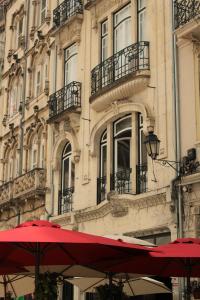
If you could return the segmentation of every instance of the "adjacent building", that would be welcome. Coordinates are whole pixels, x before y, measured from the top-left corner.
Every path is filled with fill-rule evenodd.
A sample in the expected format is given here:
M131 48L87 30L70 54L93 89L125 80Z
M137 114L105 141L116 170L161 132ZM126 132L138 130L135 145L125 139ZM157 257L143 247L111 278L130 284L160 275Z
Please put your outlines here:
M4 229L12 227L23 221L34 219L49 219L62 225L63 227L101 235L112 234L123 234L144 239L159 244L167 242L183 235L199 236L199 183L198 162L200 158L199 145L200 134L199 113L199 76L200 6L199 1L175 1L173 6L172 0L91 0L87 1L75 0L54 1L50 0L15 0L6 3L5 26L5 53L3 63L1 90L0 129L0 227ZM145 136L154 131L161 141L159 159L170 160L173 167L148 157L144 143ZM181 169L177 171L177 158L181 159ZM177 294L177 289L174 285L174 298ZM74 300L78 293L75 289Z

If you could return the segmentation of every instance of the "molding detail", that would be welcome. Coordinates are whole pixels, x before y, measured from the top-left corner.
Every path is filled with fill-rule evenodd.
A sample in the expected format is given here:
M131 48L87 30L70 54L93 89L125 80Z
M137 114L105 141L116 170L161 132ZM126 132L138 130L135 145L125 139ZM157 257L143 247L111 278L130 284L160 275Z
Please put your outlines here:
M110 201L106 200L99 205L86 210L80 210L74 212L74 217L77 223L86 222L88 221L102 218L109 214L110 214L114 217L123 217L127 215L130 208L133 208L139 210L160 205L165 205L167 201L166 198L166 193L157 194L153 194L145 193L147 194L135 195L113 195Z
M150 76L150 72L148 71L138 71L128 82L127 79L121 83L115 83L118 85L114 87L113 86L109 87L109 90L105 89L105 92L102 91L101 95L94 97L96 96L94 96L90 98L91 106L95 111L99 112L104 110L113 102L119 100L128 98L138 93L142 90L148 85Z

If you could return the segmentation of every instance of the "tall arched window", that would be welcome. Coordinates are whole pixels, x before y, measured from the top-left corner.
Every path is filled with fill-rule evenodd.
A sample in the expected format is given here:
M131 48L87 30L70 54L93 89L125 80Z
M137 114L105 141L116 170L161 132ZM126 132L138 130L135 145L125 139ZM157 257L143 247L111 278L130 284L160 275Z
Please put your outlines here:
M32 136L31 140L30 141L29 159L29 170L33 170L33 169L37 168L38 162L38 137L36 136Z
M72 149L71 145L68 141L63 150L61 164L61 190L59 200L59 206L58 213L61 214L72 210L72 194L74 191L74 180L75 166L73 161L72 160Z
M106 192L106 185L107 177L106 179L107 171L107 130L105 130L102 135L100 141L100 168L99 177L97 180L97 203L98 205L101 201L105 200Z
M106 199L106 193L113 190L120 194L125 193L134 193L138 194L147 191L147 157L146 148L144 147L143 118L142 113L135 113L125 115L108 125L107 128L100 137L100 149L99 172L99 176L97 179L97 204ZM110 139L106 139L108 135ZM109 173L111 176L107 177ZM107 154L109 158L108 160Z
M106 176L107 168L107 130L105 130L101 137L100 146L100 177L102 177Z
M11 88L9 93L9 97L8 112L10 117L14 116L18 111L19 109L20 103L22 102L23 92L23 83L21 78L19 75L19 77L14 79L11 84Z

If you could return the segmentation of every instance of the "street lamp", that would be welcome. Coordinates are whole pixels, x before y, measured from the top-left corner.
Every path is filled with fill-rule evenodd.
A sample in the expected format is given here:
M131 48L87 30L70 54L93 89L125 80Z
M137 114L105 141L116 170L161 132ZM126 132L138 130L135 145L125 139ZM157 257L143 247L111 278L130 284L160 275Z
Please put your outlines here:
M145 140L144 143L145 144L148 155L154 160L160 161L163 165L167 165L166 164L173 168L173 169L177 171L177 168L172 165L175 164L179 164L179 162L175 161L159 159L157 159L157 157L159 154L160 145L160 141L157 136L158 135L155 135L153 131L149 131L148 135L147 135Z

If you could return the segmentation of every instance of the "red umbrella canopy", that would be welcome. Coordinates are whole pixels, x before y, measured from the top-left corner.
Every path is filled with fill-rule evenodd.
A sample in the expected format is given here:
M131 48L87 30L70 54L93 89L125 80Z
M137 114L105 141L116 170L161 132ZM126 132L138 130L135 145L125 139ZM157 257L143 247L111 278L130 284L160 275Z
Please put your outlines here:
M109 268L109 271L116 272L121 272L136 273L152 275L164 276L171 277L169 276L186 277L188 276L193 277L200 277L200 239L194 238L185 238L183 239L178 239L171 243L160 246L155 249L158 251L150 252L148 256L141 255L134 257L128 261Z
M24 266L35 266L35 255L39 256L39 265L73 265L77 264L81 265L98 264L103 260L107 262L117 260L124 260L131 256L142 253L146 253L150 251L149 249L142 246L130 244L123 242L97 236L69 230L61 229L59 225L46 221L35 221L24 223L13 229L0 232L0 259L7 259L15 261Z

